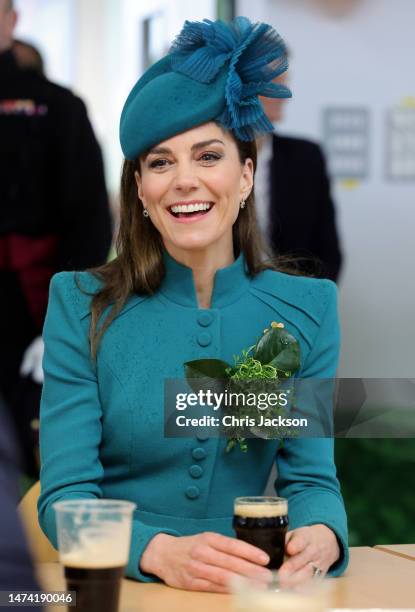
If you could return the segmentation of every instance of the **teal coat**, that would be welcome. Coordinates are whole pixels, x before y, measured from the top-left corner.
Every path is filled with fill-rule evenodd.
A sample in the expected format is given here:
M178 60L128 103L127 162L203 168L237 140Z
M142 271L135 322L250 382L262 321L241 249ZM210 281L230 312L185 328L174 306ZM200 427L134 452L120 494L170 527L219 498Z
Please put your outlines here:
M342 550L341 559L330 569L333 575L339 575L347 566L347 522L333 458L333 439L287 439L279 450L277 441L251 440L246 455L236 448L228 454L223 453L227 440L216 438L165 438L163 432L163 395L165 378L183 378L183 362L200 358L219 358L232 363L233 356L254 343L271 321L281 321L300 343L302 360L299 376L328 378L335 375L338 360L339 338L335 284L330 281L292 276L268 270L252 278L246 275L244 256L216 273L210 309L199 309L191 270L165 254L166 275L158 292L152 296L132 295L105 333L99 350L96 371L91 364L88 340L91 298L80 291L75 281L75 273L65 272L53 276L44 331L45 351L43 365L45 376L41 406L41 494L38 505L40 525L56 548L55 514L52 505L56 500L97 497L126 499L136 503L127 576L145 581L156 580L139 571L140 558L150 539L160 531L180 537L209 530L232 536L233 499L237 496L262 494L275 460L279 477L275 484L279 495L288 498L290 529L323 522L336 533ZM90 273L80 273L77 279L86 291L93 292L100 284Z

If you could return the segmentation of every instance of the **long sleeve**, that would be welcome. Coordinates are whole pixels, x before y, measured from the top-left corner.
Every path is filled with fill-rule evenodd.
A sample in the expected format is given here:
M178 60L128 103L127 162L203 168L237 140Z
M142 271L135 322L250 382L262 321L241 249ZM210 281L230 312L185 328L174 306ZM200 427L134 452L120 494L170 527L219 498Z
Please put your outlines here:
M338 539L341 551L340 557L330 570L331 575L336 576L342 574L348 563L348 542L347 519L334 464L334 438L302 438L284 440L284 445L278 454L276 459L278 475L275 485L278 494L289 499L289 517L291 529L318 523L323 523L334 531ZM337 310L337 297L336 286L330 281L320 281L326 290L327 307L314 343L300 374L300 378L334 378L337 369L339 349L339 328ZM328 418L331 419L331 404L328 408Z
M104 472L99 453L99 449L102 436L102 410L97 379L90 357L87 331L82 325L90 320L82 321L78 313L75 282L73 273L61 273L54 276L51 283L49 303L44 329L45 350L43 364L45 377L41 403L40 447L41 451L41 493L38 504L40 525L52 544L57 547L55 515L52 505L58 500L82 498L102 498L103 494L100 486ZM129 559L126 573L129 577L144 581L157 581L156 577L143 575L139 569L140 558L150 539L160 532L181 535L174 530L149 526L134 518Z

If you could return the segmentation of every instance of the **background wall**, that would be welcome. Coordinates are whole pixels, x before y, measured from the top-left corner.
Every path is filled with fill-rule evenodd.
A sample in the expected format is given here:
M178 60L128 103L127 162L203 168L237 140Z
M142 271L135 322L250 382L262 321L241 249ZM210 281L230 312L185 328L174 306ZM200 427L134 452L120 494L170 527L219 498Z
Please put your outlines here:
M282 132L322 140L322 109L334 105L354 105L368 107L370 114L370 162L368 179L356 184L333 181L333 191L338 207L338 215L346 262L340 284L340 304L343 336L340 375L346 377L413 377L415 373L415 326L413 320L415 309L415 284L414 279L415 243L413 239L415 224L415 183L389 183L384 178L385 157L386 113L389 109L411 101L403 99L415 95L415 80L413 76L415 5L411 0L364 0L342 3L347 8L338 14L332 10L337 0L327 3L301 0L238 0L237 11L255 20L269 21L283 35L291 50L290 84L294 98L287 103L285 121L279 128ZM332 4L329 11L323 7Z
M54 80L64 85L72 85L75 73L74 66L74 45L76 24L75 15L76 2L65 0L15 0L14 4L19 16L16 32L16 36L37 46L44 58L46 73Z

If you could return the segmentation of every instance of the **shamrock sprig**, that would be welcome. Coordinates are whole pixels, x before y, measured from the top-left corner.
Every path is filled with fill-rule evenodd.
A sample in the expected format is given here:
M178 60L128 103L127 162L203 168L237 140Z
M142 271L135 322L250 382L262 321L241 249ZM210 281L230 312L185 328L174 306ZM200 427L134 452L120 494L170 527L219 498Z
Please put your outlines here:
M271 322L270 327L265 329L262 336L258 340L255 345L241 351L241 356L234 356L234 365L232 366L224 361L216 359L204 359L189 361L184 364L186 378L192 388L197 392L201 389L212 388L228 388L243 385L244 380L251 390L263 382L285 380L293 375L300 367L300 348L297 339L286 330L283 323ZM237 427L233 429L225 451L228 452L238 444L242 451L246 452L248 448L246 441Z

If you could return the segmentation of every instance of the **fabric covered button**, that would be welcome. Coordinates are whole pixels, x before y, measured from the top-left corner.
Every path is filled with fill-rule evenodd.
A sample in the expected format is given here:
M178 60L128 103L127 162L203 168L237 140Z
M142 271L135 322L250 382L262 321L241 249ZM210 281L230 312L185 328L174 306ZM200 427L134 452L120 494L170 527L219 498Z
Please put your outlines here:
M205 431L201 430L201 431L197 433L196 437L198 441L206 441L209 437L208 433Z
M190 475L194 478L199 478L201 477L203 473L203 469L201 466L197 465L192 465L189 469L189 471Z
M209 326L212 322L213 321L213 317L211 313L207 312L201 312L198 316L197 320L200 326L206 327Z
M196 460L201 460L205 458L207 454L204 448L199 447L192 450L192 457Z
M188 486L185 492L186 496L190 499L195 499L199 497L200 493L200 491L198 487L194 486Z
M211 344L212 338L210 333L208 332L201 332L197 337L197 341L200 346L205 347Z

